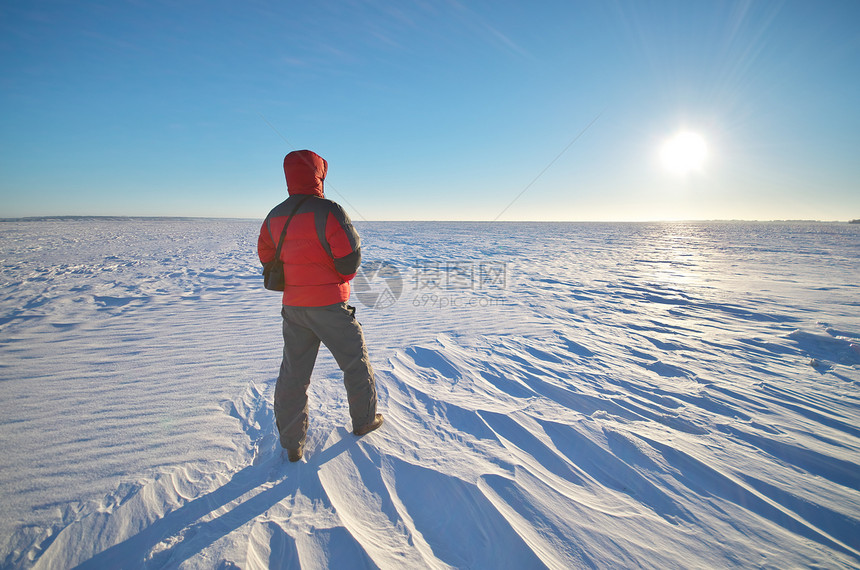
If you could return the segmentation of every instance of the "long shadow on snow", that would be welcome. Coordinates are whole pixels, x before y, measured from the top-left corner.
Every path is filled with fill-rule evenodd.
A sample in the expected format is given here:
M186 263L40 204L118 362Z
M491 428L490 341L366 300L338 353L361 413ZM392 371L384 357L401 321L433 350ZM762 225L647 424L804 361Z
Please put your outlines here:
M269 468L267 462L260 465L251 465L237 472L228 483L208 494L197 498L159 519L135 535L105 550L76 567L76 570L135 567L143 565L145 556L158 544L169 538L183 535L189 538L178 541L166 550L159 552L149 564L178 566L210 545L264 513L288 497L295 496L298 491L309 497L317 496L324 497L318 478L314 478L309 485L303 484L298 472L289 476L265 490L242 502L224 514L210 521L198 523L199 519L230 504L251 491L270 482L267 476ZM304 470L322 465L358 443L344 439L311 458ZM298 565L298 555L294 540L291 544L280 544L286 555ZM356 551L361 552L362 548L356 544ZM286 567L292 566L285 561Z

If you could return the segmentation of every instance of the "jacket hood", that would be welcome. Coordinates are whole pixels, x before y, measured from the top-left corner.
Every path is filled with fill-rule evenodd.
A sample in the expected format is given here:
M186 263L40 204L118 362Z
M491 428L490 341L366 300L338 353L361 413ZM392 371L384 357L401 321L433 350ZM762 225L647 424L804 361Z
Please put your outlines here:
M283 165L289 194L307 194L324 197L323 182L327 173L327 161L310 150L297 150L286 155Z

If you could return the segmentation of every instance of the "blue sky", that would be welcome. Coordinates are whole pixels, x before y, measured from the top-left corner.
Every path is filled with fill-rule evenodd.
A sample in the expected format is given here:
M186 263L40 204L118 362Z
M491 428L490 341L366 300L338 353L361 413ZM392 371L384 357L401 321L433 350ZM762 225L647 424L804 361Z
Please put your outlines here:
M0 12L0 217L47 215L177 215L261 218L286 195L280 161L291 148L311 148L330 161L327 194L358 220L497 220L848 219L860 216L860 1L799 2L443 1L222 2L113 0L104 2L6 1ZM698 133L708 144L701 168L680 176L660 164L660 145L682 129Z

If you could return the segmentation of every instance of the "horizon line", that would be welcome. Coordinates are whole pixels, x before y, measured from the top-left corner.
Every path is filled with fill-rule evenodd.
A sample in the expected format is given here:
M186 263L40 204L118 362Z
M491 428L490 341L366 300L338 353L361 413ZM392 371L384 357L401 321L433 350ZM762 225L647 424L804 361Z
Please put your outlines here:
M353 223L482 223L490 224L495 223L688 223L697 222L701 223L728 222L798 222L821 223L860 223L860 219L829 220L815 219L790 219L782 218L764 219L742 218L703 218L691 219L655 219L633 220L608 219L592 220L567 220L563 219L549 220L523 219L519 220L441 219L395 219L353 220ZM264 217L202 216L174 215L67 215L41 215L0 218L0 222L33 222L44 221L123 220L224 220L247 221L262 221Z

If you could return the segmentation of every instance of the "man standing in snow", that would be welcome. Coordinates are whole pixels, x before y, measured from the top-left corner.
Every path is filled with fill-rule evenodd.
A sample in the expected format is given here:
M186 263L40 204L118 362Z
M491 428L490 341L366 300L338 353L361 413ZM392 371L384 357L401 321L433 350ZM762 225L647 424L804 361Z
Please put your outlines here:
M282 312L284 345L282 362L275 390L274 409L281 446L287 450L290 462L301 460L308 425L307 392L320 343L325 343L343 372L354 434L360 436L376 429L383 423L382 415L376 413L377 401L374 375L369 360L362 329L355 317L355 308L347 305L350 294L350 283L360 264L360 239L346 213L337 203L324 198L323 182L327 172L327 162L317 154L308 150L290 152L283 161L289 197L269 213L261 228L258 243L258 257L263 264L275 260L278 242L285 225L289 223L279 258L284 262L285 281Z

